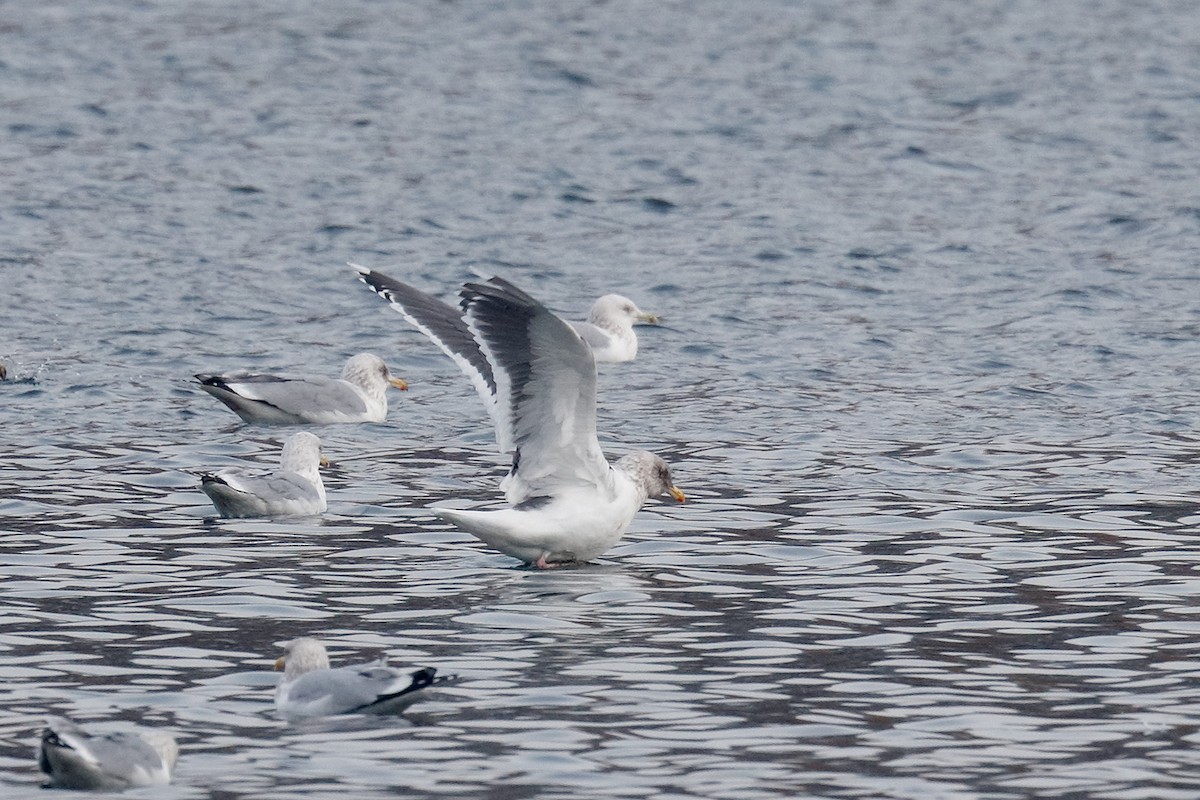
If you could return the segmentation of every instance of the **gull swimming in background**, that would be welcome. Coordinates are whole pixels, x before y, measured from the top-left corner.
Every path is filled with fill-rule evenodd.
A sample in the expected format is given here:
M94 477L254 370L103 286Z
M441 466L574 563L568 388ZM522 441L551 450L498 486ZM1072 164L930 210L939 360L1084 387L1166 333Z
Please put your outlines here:
M247 422L274 424L316 424L382 422L386 417L388 405L386 391L389 386L402 390L407 389L407 383L399 378L393 377L385 363L377 356L365 353L352 356L344 366L340 379L321 377L293 377L247 372L239 372L226 375L196 374L202 389L218 399Z
M276 687L275 700L277 711L286 718L295 719L349 713L389 714L401 711L422 697L421 690L455 680L453 676L437 677L435 668L428 667L409 672L389 667L383 660L370 664L347 666L331 669L326 649L317 639L300 638L287 643L285 654L275 661L275 670L284 670L284 676Z
M120 790L132 787L169 784L178 754L178 745L169 733L143 728L133 732L119 732L104 734L90 734L64 718L52 717L46 720L38 751L38 766L48 777L47 788L95 790Z
M586 561L601 555L616 543L646 500L667 493L681 503L686 496L673 485L669 465L651 452L634 451L611 466L601 452L596 431L596 374L593 353L576 330L526 293L501 278L465 285L460 292L462 312L408 285L366 268L353 265L364 283L391 303L406 319L442 349L470 377L492 418L501 451L513 453L512 469L501 484L511 508L489 511L435 508L433 512L504 553L541 568Z
M587 322L573 322L569 323L592 350L593 357L596 362L624 362L634 360L638 349L638 340L633 328L636 323L659 324L657 315L640 310L632 300L617 294L608 294L600 298L593 304Z
M328 465L328 461L322 458L319 438L310 432L298 432L287 439L282 450L280 471L266 472L231 468L201 475L201 487L224 518L299 516L319 514L327 509L326 493L319 472L319 466Z

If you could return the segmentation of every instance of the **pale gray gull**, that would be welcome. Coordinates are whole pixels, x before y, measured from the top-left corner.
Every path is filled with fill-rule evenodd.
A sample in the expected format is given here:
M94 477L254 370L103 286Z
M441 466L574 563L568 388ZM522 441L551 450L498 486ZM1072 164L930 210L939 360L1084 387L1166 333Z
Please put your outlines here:
M344 366L340 379L321 377L293 377L247 372L239 372L226 375L196 374L202 389L217 398L247 422L275 424L316 424L382 422L386 417L388 406L386 392L389 386L402 390L407 389L407 382L392 375L383 360L372 354L363 353L351 357Z
M275 668L285 672L275 691L275 708L286 719L295 719L351 713L389 714L401 711L422 697L422 690L454 680L453 676L437 677L435 668L429 667L406 671L391 667L381 660L373 663L331 668L326 650L320 641L312 638L299 638L285 644L285 654L275 661Z
M634 360L638 349L638 340L633 327L635 323L658 324L658 317L651 313L642 311L632 300L617 294L610 294L601 297L593 304L587 322L570 322L570 324L591 349L595 362L624 362Z
M326 494L318 468L329 463L322 457L319 437L304 431L294 434L286 440L282 452L280 470L269 472L231 468L201 475L201 487L222 516L232 518L298 516L319 514L327 509Z
M601 451L596 432L596 375L593 354L575 329L517 287L500 278L465 285L460 292L461 312L413 287L366 268L353 265L362 280L453 359L474 384L491 416L501 452L512 453L512 468L501 484L510 508L488 511L435 508L433 512L504 553L541 568L593 559L614 546L646 500L667 493L681 503L685 494L673 485L669 467L659 456L636 450L610 466Z
M97 734L90 734L66 719L51 716L42 732L38 755L39 768L49 777L46 786L55 788L93 790L120 790L132 787L169 784L179 748L173 737L166 732L143 728L132 731Z

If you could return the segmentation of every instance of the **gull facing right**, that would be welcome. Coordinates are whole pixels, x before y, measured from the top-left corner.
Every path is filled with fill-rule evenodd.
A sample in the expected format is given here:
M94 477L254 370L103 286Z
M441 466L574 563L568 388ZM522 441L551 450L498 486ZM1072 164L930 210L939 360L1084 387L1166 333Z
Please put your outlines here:
M443 350L472 381L492 417L500 450L512 453L512 469L501 484L510 508L488 511L436 508L433 512L500 551L539 568L591 560L614 546L646 500L668 492L678 502L686 500L682 491L673 485L669 465L649 451L634 451L611 466L601 452L596 432L596 370L592 350L576 330L526 293L500 277L464 285L459 294L462 312L408 285L368 268L353 265L361 280Z
M589 346L596 362L624 362L634 360L638 349L638 340L633 328L634 324L642 323L654 325L658 324L658 317L651 313L642 311L632 300L617 294L609 294L601 297L593 304L587 321L569 323Z
M386 392L389 386L402 390L408 389L405 381L392 375L384 362L375 355L364 353L351 357L346 363L339 378L317 377L294 377L238 371L227 375L195 374L202 389L219 400L249 423L278 424L324 424L370 422L384 422L388 407Z

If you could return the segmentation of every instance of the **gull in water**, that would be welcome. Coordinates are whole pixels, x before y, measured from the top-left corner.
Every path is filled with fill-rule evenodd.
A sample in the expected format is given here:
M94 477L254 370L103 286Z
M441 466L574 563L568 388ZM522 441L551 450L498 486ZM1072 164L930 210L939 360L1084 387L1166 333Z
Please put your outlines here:
M460 311L410 286L375 271L353 265L362 280L453 359L474 384L492 418L501 451L513 453L512 468L501 486L511 507L493 511L434 509L435 513L502 552L540 568L590 560L612 548L646 500L667 493L681 503L685 494L673 485L669 467L659 456L636 450L610 466L601 451L596 432L596 374L593 353L575 329L524 292L501 278L465 285L460 292Z
M421 690L455 680L453 676L436 677L436 668L428 667L409 672L390 667L382 660L375 663L332 668L325 648L317 639L299 638L285 644L285 654L275 661L275 670L284 670L284 676L276 687L275 704L278 712L287 719L296 719L350 713L388 714L401 711L422 697Z
M251 471L233 468L201 474L201 487L224 518L298 516L319 514L327 509L326 493L319 474L319 466L327 466L329 462L321 456L320 439L310 432L299 432L286 439L281 456L281 469L273 472Z
M609 294L600 298L593 304L587 322L571 322L570 324L591 349L595 362L623 362L633 360L637 355L638 339L632 327L637 323L658 324L657 315L640 310L632 300L618 294Z
M320 377L293 377L244 372L221 375L195 374L203 390L217 398L247 422L274 424L316 424L382 422L387 413L386 389L391 386L405 391L407 383L399 378L393 377L385 363L377 356L365 353L356 355L348 360L339 379Z
M120 732L104 734L89 734L73 723L63 718L51 717L42 732L38 755L39 768L49 777L46 786L52 788L98 790L122 790L130 787L169 784L179 747L173 737L165 732L143 728L133 732Z

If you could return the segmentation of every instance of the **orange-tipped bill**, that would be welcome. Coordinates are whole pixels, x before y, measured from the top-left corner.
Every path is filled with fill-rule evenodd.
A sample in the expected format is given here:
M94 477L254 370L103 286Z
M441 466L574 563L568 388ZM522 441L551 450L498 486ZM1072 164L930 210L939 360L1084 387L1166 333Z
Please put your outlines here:
M407 390L408 386L407 382L400 378L396 377L390 377L387 382L393 387L400 390Z
M685 502L686 497L683 491L672 485L668 490L673 499L681 503Z

